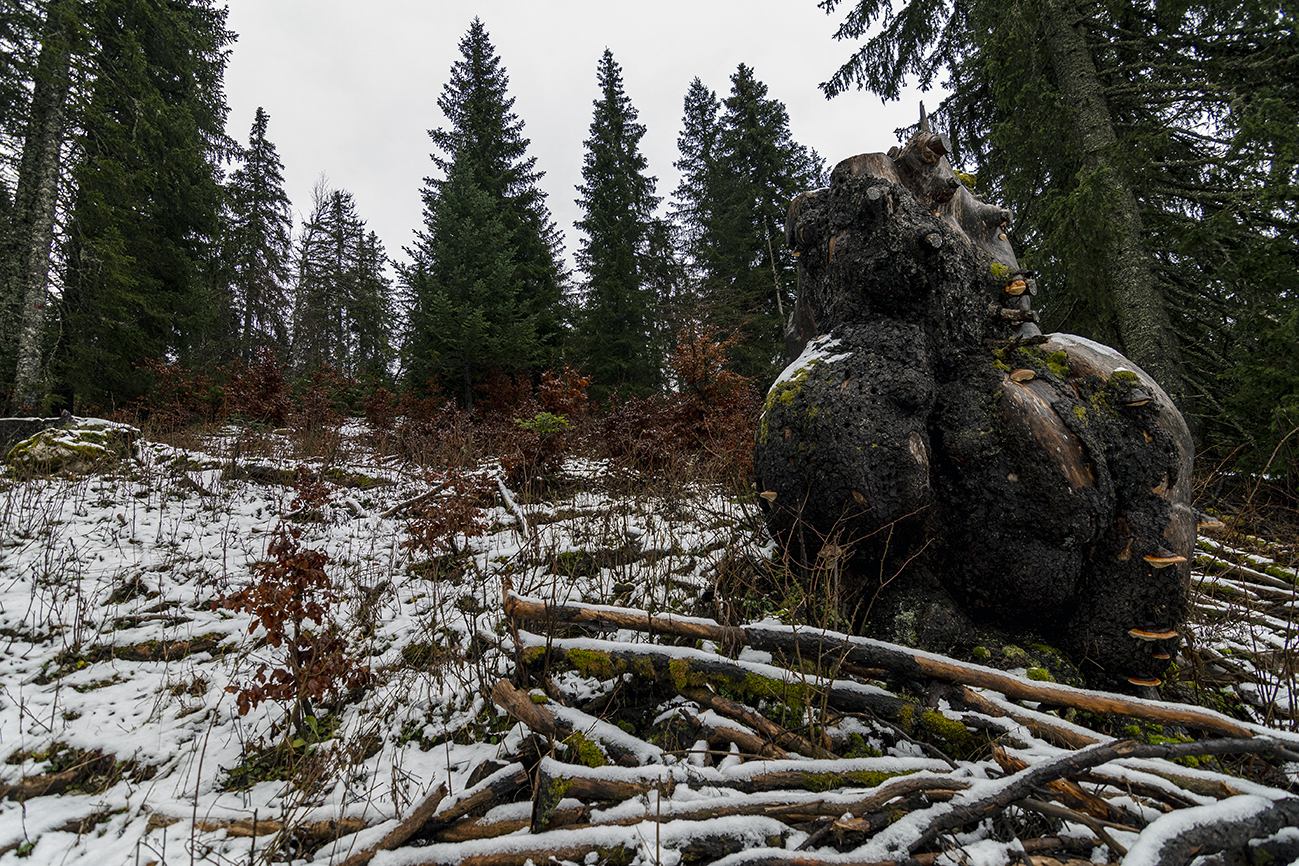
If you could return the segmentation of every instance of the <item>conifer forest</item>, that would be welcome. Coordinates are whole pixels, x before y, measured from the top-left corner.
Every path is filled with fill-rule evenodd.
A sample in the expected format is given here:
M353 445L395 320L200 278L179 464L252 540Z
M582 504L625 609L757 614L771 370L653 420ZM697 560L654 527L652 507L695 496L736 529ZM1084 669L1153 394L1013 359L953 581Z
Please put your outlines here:
M614 49L590 57L589 124L570 130L578 220L559 225L503 53L470 3L455 21L456 59L429 88L425 179L407 192L423 213L403 237L379 237L368 202L320 174L306 201L290 199L273 111L232 118L224 81L239 40L223 0L0 0L0 492L0 863L665 864L1201 864L1299 862L1299 385L1299 9L1292 0L967 0L802 0L830 23L823 68L804 70L819 100L862 91L889 102L916 86L938 89L910 127L863 139L857 153L818 153L753 64L704 81L683 57L671 185L646 153L648 128ZM1080 641L1049 626L1016 629L1015 610L941 624L925 599L882 603L927 560L960 569L985 548L906 513L857 538L835 508L812 546L795 540L818 486L795 504L755 472L755 440L781 456L848 439L800 389L848 350L799 316L811 266L870 233L845 219L800 236L796 200L814 190L832 215L859 152L901 166L921 134L963 198L992 214L1020 269L989 267L1040 331L936 360L938 370L983 363L976 381L1045 379L1075 391L1070 431L1162 399L1184 420L1194 476L1128 486L1189 491L1197 526L1184 551L1124 549L1125 515L1105 556L1175 578L1177 622L1122 622L1120 638L1158 661L1158 676L1101 670ZM996 526L996 556L1049 530L1014 528L961 456L945 471L911 433L911 457L974 525ZM1097 384L1039 347L1055 332L1110 346L1152 382L1110 407L1104 387L1137 376L1121 366ZM1102 487L1134 464L1079 457L1071 491ZM909 407L912 368L878 373L892 402ZM938 430L938 411L918 421L935 442L974 441L987 430ZM1004 423L994 401L969 399L976 427ZM1137 451L1159 433L1130 413L1122 422ZM1093 547L1068 560L1085 582ZM849 507L883 509L854 487ZM862 337L852 351L892 362ZM1086 617L1046 612L1060 628Z

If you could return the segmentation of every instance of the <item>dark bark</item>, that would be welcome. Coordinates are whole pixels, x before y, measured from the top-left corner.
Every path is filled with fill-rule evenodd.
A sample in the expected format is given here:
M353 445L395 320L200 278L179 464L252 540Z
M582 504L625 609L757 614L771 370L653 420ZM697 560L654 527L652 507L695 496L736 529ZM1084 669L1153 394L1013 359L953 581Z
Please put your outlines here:
M945 158L946 140L923 129L900 151L851 157L834 168L829 189L799 196L791 205L786 236L798 254L802 291L791 332L813 323L819 333L768 394L756 435L755 470L769 529L810 578L841 582L840 610L879 637L949 654L987 643L1013 643L1028 630L1069 654L1096 683L1107 688L1158 685L1186 614L1185 593L1195 526L1189 506L1193 450L1187 424L1156 380L1116 351L1067 335L1041 336L1029 305L1036 289L1032 275L1021 269L1006 235L1007 211L981 201L956 180Z

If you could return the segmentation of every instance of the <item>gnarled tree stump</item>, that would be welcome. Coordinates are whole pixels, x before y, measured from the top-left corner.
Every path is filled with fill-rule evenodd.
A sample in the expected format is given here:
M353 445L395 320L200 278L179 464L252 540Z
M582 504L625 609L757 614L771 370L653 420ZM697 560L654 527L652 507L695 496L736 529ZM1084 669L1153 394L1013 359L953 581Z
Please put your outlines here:
M849 562L848 602L868 632L945 651L976 640L981 624L1037 633L1070 655L1095 682L1156 685L1178 640L1195 531L1190 501L1193 448L1187 425L1154 379L1106 346L1066 334L1041 335L1030 305L1035 283L1019 266L1005 232L1009 212L982 202L955 177L945 157L947 141L923 127L901 151L854 156L836 165L828 188L798 196L790 207L786 236L800 263L800 297L787 334L787 347L798 356L768 393L756 438L755 467L769 528L782 545L811 569L830 559Z

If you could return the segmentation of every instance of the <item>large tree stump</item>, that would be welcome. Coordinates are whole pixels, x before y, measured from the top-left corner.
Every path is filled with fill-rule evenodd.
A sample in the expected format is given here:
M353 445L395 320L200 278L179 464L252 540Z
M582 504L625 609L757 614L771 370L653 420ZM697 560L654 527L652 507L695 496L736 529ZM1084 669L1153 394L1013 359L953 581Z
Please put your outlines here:
M786 341L798 355L768 393L756 437L755 466L769 529L807 569L848 561L846 598L862 627L881 636L945 651L974 643L984 625L1037 633L1070 655L1092 679L1108 684L1154 685L1168 664L1186 613L1185 594L1196 525L1190 506L1192 444L1186 423L1154 379L1107 347L1067 334L1041 335L1030 305L1035 283L1019 266L1005 232L1009 212L984 203L955 178L946 160L947 141L924 128L899 152L853 156L835 166L829 188L801 195L791 204L786 236L799 261L801 292Z

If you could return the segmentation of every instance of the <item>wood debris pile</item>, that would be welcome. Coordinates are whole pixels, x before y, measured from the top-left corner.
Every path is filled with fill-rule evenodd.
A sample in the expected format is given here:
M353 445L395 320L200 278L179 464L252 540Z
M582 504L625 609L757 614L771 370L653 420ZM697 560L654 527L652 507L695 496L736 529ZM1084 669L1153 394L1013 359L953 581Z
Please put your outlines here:
M869 639L777 623L730 627L705 619L586 604L555 605L507 593L504 604L516 650L516 681L498 680L490 699L530 732L510 754L480 767L471 787L450 798L440 789L382 842L346 861L356 866L401 845L401 863L469 863L485 866L533 863L962 863L977 848L998 848L1002 860L1114 862L1125 856L1164 866L1252 845L1293 861L1299 842L1282 829L1299 824L1299 802L1274 785L1299 768L1299 738L1204 709L1042 682ZM1064 717L1115 726L1134 721L1145 740L1108 736ZM1267 785L1224 772L1221 762L1251 761Z

